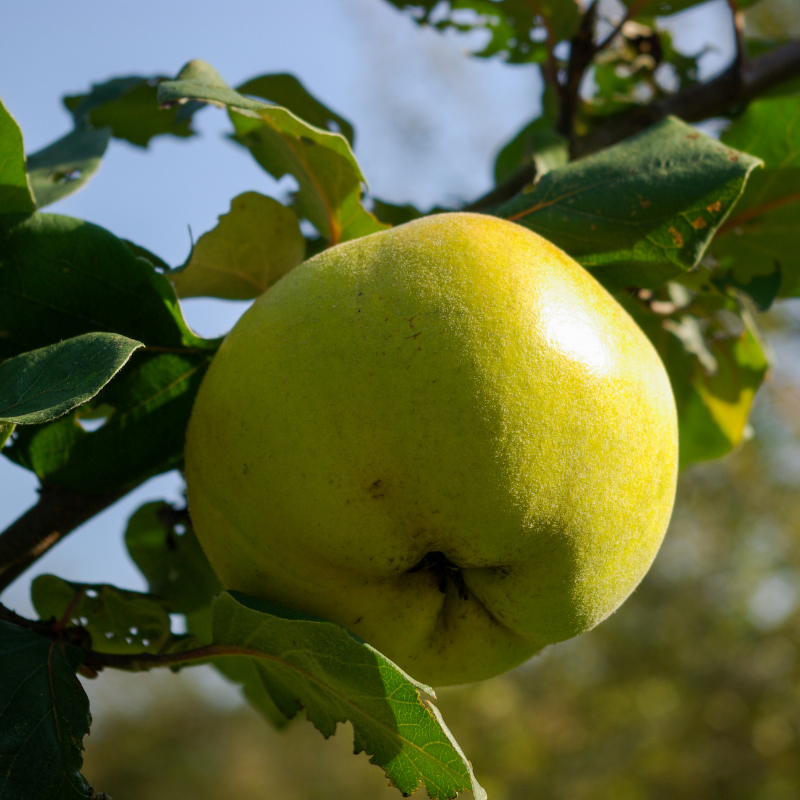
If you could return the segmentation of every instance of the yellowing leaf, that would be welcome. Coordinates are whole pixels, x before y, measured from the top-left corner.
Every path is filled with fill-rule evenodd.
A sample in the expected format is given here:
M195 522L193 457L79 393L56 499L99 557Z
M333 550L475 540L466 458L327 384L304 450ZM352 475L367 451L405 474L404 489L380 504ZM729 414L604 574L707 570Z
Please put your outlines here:
M274 199L255 192L247 192L233 198L229 212L220 216L218 225L199 239L185 268L169 275L179 297L208 296L234 300L254 299L304 259L305 243L296 214Z

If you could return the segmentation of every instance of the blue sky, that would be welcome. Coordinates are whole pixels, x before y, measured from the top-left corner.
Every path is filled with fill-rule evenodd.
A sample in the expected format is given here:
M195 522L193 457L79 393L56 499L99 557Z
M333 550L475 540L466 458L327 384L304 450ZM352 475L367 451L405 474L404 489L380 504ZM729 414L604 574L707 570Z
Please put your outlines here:
M0 34L0 95L22 128L28 152L33 152L68 132L71 122L59 97L85 91L91 83L129 74L175 74L186 61L197 57L212 63L231 85L266 72L293 72L321 99L356 126L356 152L374 194L386 200L429 205L472 198L489 188L493 153L538 111L540 86L536 70L463 57L469 40L420 29L383 0L230 0L226 3L140 0L134 4L82 0L5 3ZM156 139L146 151L114 140L99 171L87 188L47 210L92 221L147 247L174 265L183 262L190 246L188 225L196 238L228 210L230 198L246 190L274 193L276 185L244 152L225 141L226 115L209 108L196 118L200 136L190 140ZM177 500L182 481L172 473L152 480L61 542L3 595L4 603L29 614L28 585L32 575L49 572L77 581L108 582L135 589L144 587L120 542L125 520L144 501L163 498ZM730 43L724 0L709 9L683 17L679 46L697 52L711 35L723 46L705 59L705 70L712 73L723 64ZM0 458L0 530L36 501L36 479L6 460ZM243 310L243 304L195 300L186 303L187 319L202 335L224 333Z

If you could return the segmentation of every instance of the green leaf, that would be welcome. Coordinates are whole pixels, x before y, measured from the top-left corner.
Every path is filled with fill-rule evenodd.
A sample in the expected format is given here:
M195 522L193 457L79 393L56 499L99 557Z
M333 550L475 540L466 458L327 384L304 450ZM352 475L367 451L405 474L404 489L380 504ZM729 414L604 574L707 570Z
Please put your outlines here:
M0 621L0 778L0 799L5 800L89 800L93 791L81 774L83 738L88 733L91 722L88 699L74 672L81 658L76 648L57 644L5 621Z
M730 218L720 229L710 251L719 263L717 273L721 277L727 273L736 285L746 285L755 278L773 275L777 269L783 274L779 295L786 297L800 295L800 136L800 97L795 96L754 102L721 138L724 143L763 159L765 168L752 174L743 196Z
M599 153L546 173L531 187L492 212L530 228L561 247L613 291L625 286L654 287L695 266L741 193L751 171L760 163L757 158L735 151L674 118L668 118L643 133Z
M29 213L35 211L36 206L31 187L26 172L24 149L22 133L16 122L0 99L0 214L15 213Z
M625 6L633 12L633 17L642 17L667 16L687 9L707 1L705 0L622 0Z
M179 119L178 109L160 109L158 101L158 84L167 79L162 76L147 78L140 75L113 79L102 84L93 85L89 94L64 97L64 104L72 113L77 129L89 125L98 129L108 127L115 138L122 139L145 149L153 137L161 135L171 135L183 138L195 135L190 126L191 120L184 115Z
M494 181L499 184L508 179L523 167L531 164L535 164L536 176L540 178L551 170L566 166L569 160L568 142L553 130L547 120L539 118L523 127L499 152L494 165Z
M310 94L300 81L294 75L283 73L266 74L249 80L235 89L239 94L258 97L284 107L309 124L321 129L341 133L352 146L354 142L354 128L348 121L330 109Z
M519 64L545 61L548 55L545 40L547 31L555 43L571 38L577 32L581 17L581 4L573 0L452 0L444 3L437 0L388 0L396 7L411 12L411 16L421 25L429 25L440 31L453 30L464 33L483 30L489 34L489 40L484 48L471 54L478 57L486 58L499 56L509 63Z
M99 652L122 654L133 654L145 652L157 653L171 637L169 616L162 603L148 594L121 589L107 584L88 584L68 582L56 576L45 574L35 578L31 585L31 598L33 606L41 619L62 622L65 628L82 628L91 636L91 648Z
M234 300L244 300L256 298L281 277L303 261L305 254L305 242L295 212L274 199L255 192L247 192L232 199L229 213L220 216L218 225L198 239L186 267L168 274L179 297L208 296Z
M83 187L98 169L110 137L110 128L96 129L84 128L74 130L56 142L41 150L28 156L27 165L29 179L36 201L37 207L41 208L62 199Z
M92 398L114 377L141 343L113 333L90 333L20 355L0 363L0 421L21 424L41 423L55 419Z
M168 279L154 271L150 264L134 256L122 241L100 227L72 218L47 214L28 216L7 215L0 220L0 360L85 333L101 331L121 334L151 347L176 350L213 350L218 345L195 336L185 323L174 291Z
M361 204L363 176L348 142L341 134L324 131L309 125L284 108L249 99L229 88L208 65L193 60L183 69L177 81L165 82L159 88L159 100L166 105L178 104L188 99L201 100L227 106L236 132L235 140L250 149L257 162L277 180L290 173L298 181L299 189L296 198L298 215L309 220L331 244L352 239L385 229ZM207 75L202 80L195 75Z
M177 613L190 614L201 608L210 606L213 596L222 590L222 586L206 557L195 535L186 510L178 510L164 501L148 503L140 507L129 519L125 534L125 542L129 555L147 580L150 593L163 599L169 606L170 610Z
M86 493L129 489L150 477L182 466L185 434L195 396L213 354L205 350L169 353L156 351L136 353L123 371L88 404L53 422L21 428L11 447L5 448L2 453L24 468L34 471L43 482ZM82 419L89 419L92 411L101 412L100 429L85 430L80 423Z
M742 441L747 432L747 421L755 394L766 377L769 365L748 315L741 312L736 303L720 295L698 294L690 304L671 310L667 302L668 314L655 312L645 304L625 298L619 298L656 347L669 374L677 406L679 427L679 455L681 468L697 462L721 457Z
M414 681L386 658L338 625L311 617L236 592L220 594L213 606L214 645L242 651L230 659L250 657L255 670L281 712L290 719L304 706L308 718L326 738L335 733L337 723L351 721L355 734L354 751L371 753L371 763L382 766L391 782L405 795L413 793L422 782L433 800L455 797L460 791L471 790L478 800L487 796L473 776L471 766L447 729L437 709L421 693L433 694L432 690Z
M424 213L411 204L394 204L375 198L373 200L373 214L382 222L394 226L402 224L423 217Z

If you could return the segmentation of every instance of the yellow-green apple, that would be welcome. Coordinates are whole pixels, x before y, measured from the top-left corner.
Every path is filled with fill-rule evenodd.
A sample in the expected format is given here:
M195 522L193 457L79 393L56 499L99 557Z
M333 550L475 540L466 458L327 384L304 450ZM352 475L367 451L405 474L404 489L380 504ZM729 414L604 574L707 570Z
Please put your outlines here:
M429 217L331 248L300 265L261 296L225 339L199 391L188 431L186 457L189 509L201 543L225 586L340 623L420 680L437 686L486 679L517 665L546 646L590 629L616 609L639 583L659 548L673 506L677 459L676 411L669 381L656 351L625 311L581 266L545 239L513 223L481 214L453 213Z

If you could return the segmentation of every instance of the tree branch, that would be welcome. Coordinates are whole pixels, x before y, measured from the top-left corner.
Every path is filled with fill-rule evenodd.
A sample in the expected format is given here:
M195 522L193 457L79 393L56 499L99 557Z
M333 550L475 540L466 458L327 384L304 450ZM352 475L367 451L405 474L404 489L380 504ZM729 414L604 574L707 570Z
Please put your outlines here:
M41 488L38 502L0 534L0 591L4 590L16 578L54 545L73 530L126 494L128 490L98 494L84 494L61 488L46 485Z
M688 122L695 122L729 113L783 82L800 75L800 40L795 40L740 65L737 60L721 74L706 83L694 85L678 93L655 101L649 105L615 116L575 143L575 156L580 157L599 151L645 129L669 115L676 115Z
M571 41L569 58L564 83L561 91L559 117L555 129L571 143L574 138L574 122L578 104L580 86L585 72L598 50L594 42L594 37L598 0L594 0L582 17L580 27Z

